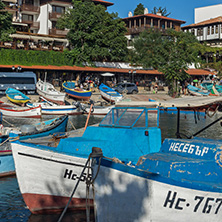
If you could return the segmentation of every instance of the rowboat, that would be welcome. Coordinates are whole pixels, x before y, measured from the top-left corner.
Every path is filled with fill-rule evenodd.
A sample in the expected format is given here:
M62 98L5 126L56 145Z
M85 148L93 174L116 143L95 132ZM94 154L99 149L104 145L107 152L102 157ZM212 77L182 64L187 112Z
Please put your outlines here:
M11 127L1 127L0 130L0 135L1 133L0 140L0 177L11 175L15 173L15 169L14 162L12 155L11 145L10 140L11 142L14 138L17 140L25 141L29 141L29 139L40 138L50 135L54 135L56 133L62 133L66 131L66 128L68 120L68 116L66 115L60 117L48 120L32 125L23 125L19 128Z
M7 98L12 102L18 104L22 104L27 103L30 99L30 98L18 90L11 88L7 88L6 93Z
M64 82L62 85L64 90L66 94L75 99L80 100L89 100L92 94L92 91L91 90L87 90L76 87L75 88L75 83L73 82Z
M122 101L123 96L119 93L111 88L102 83L99 87L100 93L103 99L111 103L115 103L120 101L121 99Z
M92 147L102 147L103 151L107 156L120 158L125 161L137 162L140 155L148 153L158 151L161 145L161 133L159 127L158 114L150 113L148 108L121 108L115 107L107 114L98 126L88 126L82 136L70 138L61 139L57 147L44 146L16 141L12 143L12 147L19 187L28 208L32 213L50 213L63 210L67 203L71 195L73 188L80 177L81 180L78 187L78 192L76 192L71 201L69 208L71 210L82 210L86 208L86 189L85 185L86 179L86 173L81 174ZM89 206L93 208L93 195L90 193L90 202Z
M41 106L33 107L34 108L23 107L19 107L3 105L5 104L3 103L1 104L0 105L0 111L3 115L4 116L25 118L41 118Z
M37 93L41 96L48 100L61 105L65 104L65 98L66 94L59 91L55 89L53 85L47 82L40 80L39 80L36 85Z
M37 103L27 103L26 106L31 107L29 108L34 107L41 106L41 113L44 115L66 115L64 114L73 115L78 115L82 114L82 110L79 109L75 104L71 105L60 105L53 103L50 102L46 100L45 101Z
M194 96L207 96L211 93L206 90L203 90L197 87L190 85L188 85L187 88L189 93Z

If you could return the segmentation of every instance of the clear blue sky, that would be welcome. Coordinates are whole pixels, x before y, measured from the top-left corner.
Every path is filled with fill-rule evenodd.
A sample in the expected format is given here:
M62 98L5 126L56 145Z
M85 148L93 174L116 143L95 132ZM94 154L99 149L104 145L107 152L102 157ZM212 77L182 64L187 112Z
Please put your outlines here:
M133 12L139 3L143 4L144 8L148 8L149 14L154 7L158 7L156 8L162 7L162 8L166 7L168 14L169 12L171 13L169 17L176 19L185 21L186 23L182 26L187 25L189 25L194 23L194 9L196 8L209 6L213 5L222 4L222 0L155 0L151 1L145 0L105 0L114 3L114 5L108 7L108 12L117 12L120 18L124 18L128 17L128 13L130 10L133 14Z

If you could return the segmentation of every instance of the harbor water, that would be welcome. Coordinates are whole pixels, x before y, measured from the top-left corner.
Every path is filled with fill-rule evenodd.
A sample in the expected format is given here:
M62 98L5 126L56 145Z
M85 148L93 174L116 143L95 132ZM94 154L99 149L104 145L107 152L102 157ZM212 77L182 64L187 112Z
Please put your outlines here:
M31 222L50 221L58 221L60 215L32 215L26 206L20 193L16 177L12 176L13 177L0 178L0 222L5 222L10 221L15 222L26 221ZM195 133L201 129L221 116L220 114L216 114L210 118L205 116L203 113L199 115L194 115L193 113L187 114L181 113L181 121L180 128L182 133L189 136ZM160 126L162 133L162 139L169 137L176 137L175 135L177 127L177 114L173 113L161 113L160 118ZM222 128L219 121L216 124L210 127L199 135L197 136L208 138L218 139L222 139ZM62 221L73 222L79 222L86 221L85 212L81 212L79 213L66 213ZM72 123L71 125L69 121L68 130L72 130L73 124L76 128L80 128L85 126L87 116L70 116L69 119ZM6 119L11 125L18 126L24 124L28 124L40 121L37 119L14 119L10 118ZM89 121L89 125L95 124L101 121L103 117L99 117L91 116ZM56 116L45 116L44 118L53 118Z

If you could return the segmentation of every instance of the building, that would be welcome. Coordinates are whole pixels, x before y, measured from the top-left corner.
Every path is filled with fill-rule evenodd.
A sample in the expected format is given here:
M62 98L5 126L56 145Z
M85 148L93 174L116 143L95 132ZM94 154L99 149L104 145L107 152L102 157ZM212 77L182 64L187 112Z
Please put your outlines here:
M66 37L68 30L61 30L56 28L57 21L66 10L72 7L72 0L62 0L58 1L54 0L3 0L3 2L6 6L6 10L8 10L13 16L12 23L15 27L17 31L16 34L12 34L13 42L0 43L0 47L7 48L19 49L34 50L50 50L61 51L68 46L68 41ZM92 0L96 4L101 4L106 7L113 5L113 3L101 0Z
M167 29L173 29L177 31L181 31L181 25L185 23L185 21L175 19L167 17L161 15L161 13L154 14L148 13L148 9L144 9L144 14L140 15L133 16L131 12L129 12L128 16L129 17L121 19L126 23L127 31L126 36L128 40L128 47L131 47L133 39L137 36L143 31L152 28L161 30L163 32Z
M195 9L195 23L193 24L182 27L183 32L190 32L194 34L198 40L202 43L206 42L208 46L215 47L222 47L222 4L217 5L198 8Z

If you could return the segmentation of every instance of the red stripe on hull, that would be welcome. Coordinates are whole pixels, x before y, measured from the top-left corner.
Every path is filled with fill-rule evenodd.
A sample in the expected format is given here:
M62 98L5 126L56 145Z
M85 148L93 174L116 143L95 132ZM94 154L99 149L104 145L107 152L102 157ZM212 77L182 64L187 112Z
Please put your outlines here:
M53 213L61 213L64 209L69 200L69 197L65 197L49 195L37 194L32 194L24 193L23 196L24 200L30 211L34 214ZM74 198L73 198L69 205L68 209L73 211L86 210L86 199ZM94 207L93 203L93 199L89 201L90 205L90 209Z
M15 175L15 171L11 171L6 173L1 173L0 176L0 178L10 176Z

